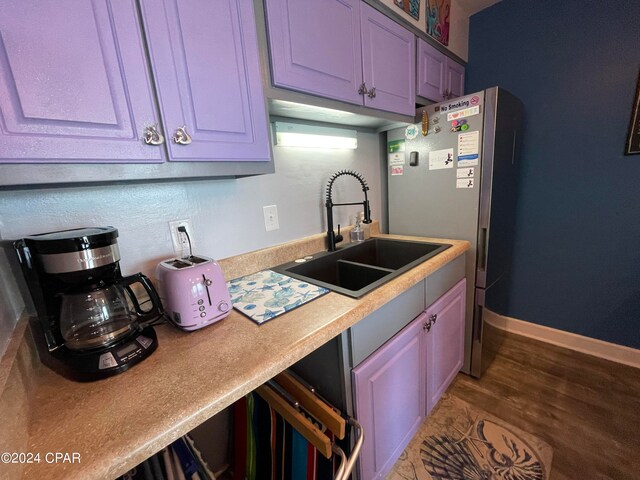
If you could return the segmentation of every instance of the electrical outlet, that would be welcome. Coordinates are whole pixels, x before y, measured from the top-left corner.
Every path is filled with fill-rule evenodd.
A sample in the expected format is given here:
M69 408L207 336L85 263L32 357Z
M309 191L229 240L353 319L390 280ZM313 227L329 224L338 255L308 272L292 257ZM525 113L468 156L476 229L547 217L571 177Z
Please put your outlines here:
M178 227L184 226L191 240L191 246L193 249L193 231L191 225L190 219L186 219L184 220L177 220L169 222L169 226L170 230L174 253L177 257L188 257L190 252L188 237L183 233L178 231Z
M272 205L268 206L263 206L264 219L265 223L265 227L266 231L270 231L279 229L278 214L276 205Z

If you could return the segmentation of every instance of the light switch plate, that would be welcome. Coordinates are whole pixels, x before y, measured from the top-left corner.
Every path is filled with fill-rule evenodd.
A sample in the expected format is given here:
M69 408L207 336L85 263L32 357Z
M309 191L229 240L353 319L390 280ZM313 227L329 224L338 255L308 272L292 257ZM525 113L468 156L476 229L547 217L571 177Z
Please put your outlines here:
M278 214L276 205L271 205L267 206L263 206L264 219L265 223L265 227L266 231L271 231L279 229Z

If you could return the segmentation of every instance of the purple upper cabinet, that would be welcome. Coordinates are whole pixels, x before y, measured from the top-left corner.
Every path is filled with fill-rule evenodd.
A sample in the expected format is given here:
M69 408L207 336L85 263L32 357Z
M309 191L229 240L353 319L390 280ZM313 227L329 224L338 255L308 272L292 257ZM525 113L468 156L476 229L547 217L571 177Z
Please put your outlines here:
M448 59L446 73L446 86L449 93L448 98L455 98L464 95L465 67L450 59Z
M418 44L417 67L417 95L439 103L445 99L458 97L464 95L464 82L465 68L451 59L446 55L422 39L417 39Z
M422 39L418 38L417 75L417 94L428 99L441 102L444 98L445 84L445 72L447 59L446 55L430 45Z
M426 364L427 368L426 391L426 415L430 412L462 367L464 359L465 300L466 280L463 279L441 297L431 306L426 310L426 318L430 325L426 335Z
M426 317L422 314L352 371L354 393L357 418L362 425L365 433L363 446L360 459L361 477L369 480L384 478L415 433L423 420L425 405L424 388L425 370L423 325Z
M265 0L265 9L268 22L268 34L271 58L271 69L274 85L362 105L362 96L357 92L362 82L362 64L360 30L360 0Z
M363 70L364 81L368 91L364 97L364 104L370 107L412 116L415 114L415 38L413 34L384 15L371 7L363 3L361 7L361 23Z
M415 111L415 42L413 34L368 5L357 0L265 0L273 82L275 86L296 90L347 102L402 114L414 116ZM364 82L366 89L364 96L361 87Z
M252 0L223 0L214 2L207 0L141 0L142 14L146 29L151 62L171 160L198 161L231 160L268 161L270 157L268 126L260 72L255 19Z
M40 0L36 1L7 0L2 3L0 22L0 162L8 163L97 162L159 162L163 160L162 147L145 144L142 139L146 127L157 123L151 86L147 73L143 41L136 13L135 0L110 1L106 0Z

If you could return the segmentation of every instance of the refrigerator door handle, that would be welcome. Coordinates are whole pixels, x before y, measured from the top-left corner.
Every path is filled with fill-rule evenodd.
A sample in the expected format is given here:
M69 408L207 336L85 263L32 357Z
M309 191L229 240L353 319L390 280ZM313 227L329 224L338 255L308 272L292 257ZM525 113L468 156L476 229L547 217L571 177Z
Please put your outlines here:
M480 378L482 371L482 358L484 317L485 295L485 290L481 288L475 288L475 297L473 318L472 331L471 360L470 374L476 378Z
M478 244L478 270L483 272L486 271L487 253L487 237L488 229L484 227L480 228L480 232Z

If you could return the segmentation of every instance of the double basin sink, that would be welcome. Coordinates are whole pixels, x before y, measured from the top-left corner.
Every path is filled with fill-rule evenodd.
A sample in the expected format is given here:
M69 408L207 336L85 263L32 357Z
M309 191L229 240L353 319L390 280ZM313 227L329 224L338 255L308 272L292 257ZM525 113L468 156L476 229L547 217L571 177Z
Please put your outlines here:
M271 269L277 272L354 298L358 298L402 274L419 264L440 253L451 246L447 244L429 243L379 238L372 238L364 242L345 246L334 252L323 252L313 255L311 259L300 260L280 265Z

